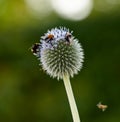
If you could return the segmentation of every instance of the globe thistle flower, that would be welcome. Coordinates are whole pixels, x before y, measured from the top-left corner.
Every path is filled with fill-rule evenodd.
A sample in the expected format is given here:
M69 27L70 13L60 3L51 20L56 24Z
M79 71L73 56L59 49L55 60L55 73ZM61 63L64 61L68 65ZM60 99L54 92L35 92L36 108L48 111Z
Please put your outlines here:
M56 77L59 81L59 79L63 79L66 90L70 104L71 109L73 117L74 122L80 122L80 120L77 109L73 94L69 78L74 76L74 74L78 74L78 71L80 71L82 67L82 63L84 58L83 50L80 43L79 42L72 34L74 32L70 32L69 29L68 29L64 27L59 27L61 28L55 28L47 31L40 39L40 43L35 43L31 49L34 55L35 55L39 58L41 66L42 66L43 70L45 70L47 74L48 74L54 78Z
M81 67L82 67L83 57L83 50L80 44L77 39L75 39L71 31L70 33L69 29L63 28L61 27L60 29L56 28L48 31L45 35L41 37L40 42L40 44L35 44L33 50L34 52L32 53L36 54L37 57L39 57L41 64L42 68L51 76L53 77L57 77L57 79L63 79L63 76L66 74L72 77L80 71Z

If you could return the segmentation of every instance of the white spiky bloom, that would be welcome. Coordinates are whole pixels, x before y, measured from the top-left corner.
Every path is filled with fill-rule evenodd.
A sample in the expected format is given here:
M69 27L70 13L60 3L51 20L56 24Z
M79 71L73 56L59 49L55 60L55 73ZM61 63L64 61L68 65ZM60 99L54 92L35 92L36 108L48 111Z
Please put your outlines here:
M70 33L69 29L64 28L60 27L61 28L56 28L49 30L48 31L45 35L41 37L40 42L41 43L39 47L40 48L38 53L37 56L39 55L41 57L39 58L43 69L44 70L51 76L53 77L57 77L57 79L62 79L65 74L66 74L72 77L80 71L80 70L82 66L83 58L83 50L80 44L77 39L75 39L71 31ZM67 34L70 34L69 40L66 40ZM54 36L49 40L49 35L50 35Z

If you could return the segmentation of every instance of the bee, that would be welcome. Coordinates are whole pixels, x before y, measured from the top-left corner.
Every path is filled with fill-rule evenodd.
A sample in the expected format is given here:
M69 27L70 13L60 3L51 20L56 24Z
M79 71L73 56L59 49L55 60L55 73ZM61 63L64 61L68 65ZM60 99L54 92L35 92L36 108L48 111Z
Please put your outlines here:
M46 42L51 44L53 47L52 40L54 39L54 35L53 34L49 34L45 39Z
M104 112L108 107L107 105L103 105L100 101L96 106Z
M54 38L54 35L53 34L49 34L45 39L47 42L51 42Z
M65 36L65 38L68 43L69 44L70 44L72 35L71 34L67 32Z
M33 55L37 56L37 52L38 53L40 49L39 50L40 46L40 43L34 43L36 44L32 45L31 49L30 47L32 54L33 52Z

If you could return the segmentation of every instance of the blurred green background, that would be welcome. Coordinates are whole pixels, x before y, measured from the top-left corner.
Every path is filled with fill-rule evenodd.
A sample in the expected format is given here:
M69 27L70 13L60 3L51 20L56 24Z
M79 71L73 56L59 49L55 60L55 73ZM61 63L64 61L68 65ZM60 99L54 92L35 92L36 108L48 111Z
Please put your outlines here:
M74 36L79 39L84 49L85 55L85 59L84 63L83 68L80 73L70 80L71 82L76 100L79 112L81 116L82 122L120 122L120 0L94 0L94 2L92 10L88 17L78 21L73 21L68 19L64 19L57 14L50 6L49 0L41 1L39 7L42 10L36 11L31 8L25 0L0 0L0 122L72 122L72 118L64 86L62 81L58 81L49 77L46 73L41 70L40 71L39 62L36 57L32 55L31 51L29 49L34 42L39 42L40 36L42 36L47 30L55 27L64 26L74 31ZM104 104L108 104L108 108L104 113L96 107L96 104L101 101ZM49 13L45 12L50 8ZM34 0L34 4L35 2L38 0Z

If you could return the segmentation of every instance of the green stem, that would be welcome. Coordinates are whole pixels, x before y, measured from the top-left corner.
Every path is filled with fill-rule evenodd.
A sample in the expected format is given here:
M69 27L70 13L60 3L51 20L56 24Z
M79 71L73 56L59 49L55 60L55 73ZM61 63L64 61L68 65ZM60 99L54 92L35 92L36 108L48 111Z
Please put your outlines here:
M70 106L72 114L73 120L73 122L80 122L80 119L78 111L74 97L71 85L70 80L68 75L64 75L63 79L65 87L67 93L68 99Z

